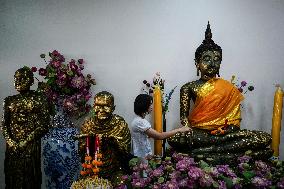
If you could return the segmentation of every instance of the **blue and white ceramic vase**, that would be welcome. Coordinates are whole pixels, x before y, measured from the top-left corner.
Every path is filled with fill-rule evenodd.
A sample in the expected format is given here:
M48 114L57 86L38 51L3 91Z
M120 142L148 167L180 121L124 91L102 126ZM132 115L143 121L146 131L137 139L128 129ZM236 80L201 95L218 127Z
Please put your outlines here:
M74 181L78 178L79 174L80 164L78 152L78 141L73 140L75 135L79 134L78 130L70 120L70 117L58 110L53 120L53 127L49 131L43 138L42 143L42 152L44 172L44 177L43 178L47 189L69 189Z

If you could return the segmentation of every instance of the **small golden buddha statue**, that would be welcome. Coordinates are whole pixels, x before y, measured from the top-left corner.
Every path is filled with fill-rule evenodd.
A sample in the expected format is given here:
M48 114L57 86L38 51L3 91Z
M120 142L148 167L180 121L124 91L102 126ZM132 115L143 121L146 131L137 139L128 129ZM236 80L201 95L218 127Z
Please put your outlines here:
M251 155L261 159L268 159L271 155L271 150L267 147L271 141L271 136L265 132L259 131L240 130L241 114L240 103L244 98L242 94L234 85L227 81L215 76L218 76L222 58L222 48L213 42L209 21L208 23L203 42L197 49L195 53L195 63L197 70L197 77L201 73L200 79L187 83L180 88L180 117L182 125L187 125L192 128L192 132L187 134L177 134L169 139L168 142L172 147L178 151L188 153L195 157L204 157L214 159L217 164L229 160L235 161L235 156L244 155L246 151L252 151ZM191 99L195 104L191 112L189 112Z
M128 164L130 153L131 135L127 124L124 119L120 116L113 113L115 107L114 102L114 98L112 94L106 91L103 91L96 94L94 98L94 106L93 104L94 115L86 120L83 124L81 128L79 146L79 150L82 157L86 154L86 143L84 137L87 136L91 137L97 134L102 135L101 149L102 159L102 165L100 166L99 177L107 179L114 183L119 176L127 173L128 169ZM94 153L94 149L90 147L90 151L90 155ZM94 139L90 139L90 146L93 142Z
M6 97L4 101L4 112L2 124L2 129L3 135L6 141L6 149L4 167L6 189L25 188L41 189L41 138L48 130L50 123L50 114L48 101L42 93L30 90L30 88L34 81L33 73L30 68L26 67L16 70L14 77L14 81L15 89L20 93L16 95Z

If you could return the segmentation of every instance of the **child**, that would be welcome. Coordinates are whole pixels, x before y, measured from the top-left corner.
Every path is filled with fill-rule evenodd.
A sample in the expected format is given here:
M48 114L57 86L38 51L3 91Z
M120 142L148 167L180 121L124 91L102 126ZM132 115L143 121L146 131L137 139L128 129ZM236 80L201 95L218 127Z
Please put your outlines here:
M188 132L192 129L191 128L184 126L167 132L163 132L161 133L151 128L151 124L144 117L152 111L152 97L146 94L141 94L136 97L134 104L134 111L136 115L134 119L131 124L132 144L133 155L138 157L139 158L144 159L147 157L152 155L152 151L151 146L149 139L149 137L154 138L152 139L162 140L170 137L174 135L179 132Z

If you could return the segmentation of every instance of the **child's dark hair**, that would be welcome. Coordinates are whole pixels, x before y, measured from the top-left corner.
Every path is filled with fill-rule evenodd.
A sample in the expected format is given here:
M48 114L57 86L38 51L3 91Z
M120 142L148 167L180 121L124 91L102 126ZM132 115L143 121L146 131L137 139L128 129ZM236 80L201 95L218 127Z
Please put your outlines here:
M134 103L134 110L135 114L141 116L142 114L147 112L152 103L152 97L150 95L146 94L141 94L137 96Z

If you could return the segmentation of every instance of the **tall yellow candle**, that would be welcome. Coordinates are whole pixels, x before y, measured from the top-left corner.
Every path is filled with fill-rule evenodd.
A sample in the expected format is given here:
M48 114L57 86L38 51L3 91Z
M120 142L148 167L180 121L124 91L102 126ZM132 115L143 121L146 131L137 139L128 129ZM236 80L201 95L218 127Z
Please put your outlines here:
M282 110L283 100L283 92L282 90L278 85L277 88L275 92L274 101L273 113L272 122L272 140L271 147L274 151L273 155L274 157L278 157L279 155L280 134L281 130Z
M154 129L159 132L162 132L162 99L161 92L160 88L156 86L154 89L153 95L154 99ZM162 156L162 140L155 140L154 143L154 154L157 155Z

